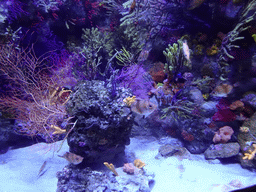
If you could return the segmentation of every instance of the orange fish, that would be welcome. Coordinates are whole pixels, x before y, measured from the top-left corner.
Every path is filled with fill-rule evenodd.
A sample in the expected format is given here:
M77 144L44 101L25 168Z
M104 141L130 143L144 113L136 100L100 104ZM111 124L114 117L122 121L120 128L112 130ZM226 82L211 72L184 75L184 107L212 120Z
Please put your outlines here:
M134 10L136 6L136 1L134 0L133 1L131 5L129 10L129 14L131 14Z
M75 165L76 165L82 162L84 158L80 156L70 152L66 152L63 156L57 155L60 157L64 158L71 163Z
M227 97L230 92L232 91L233 87L234 86L224 83L222 84L221 84L215 87L215 88L211 94L212 95L218 97Z
M147 100L136 98L135 103L134 101L131 105L131 111L132 111L138 114L142 115L146 117L152 113L157 107L157 105L153 103L148 100Z

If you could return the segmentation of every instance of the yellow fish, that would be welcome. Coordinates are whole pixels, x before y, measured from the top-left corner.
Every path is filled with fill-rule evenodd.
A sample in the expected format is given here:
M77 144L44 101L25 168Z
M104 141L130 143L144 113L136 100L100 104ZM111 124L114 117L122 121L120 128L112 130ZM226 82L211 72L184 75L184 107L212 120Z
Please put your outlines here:
M84 158L80 156L70 152L66 152L65 154L61 156L59 155L57 156L64 158L72 164L76 165L82 162Z
M134 101L131 105L131 111L132 111L138 114L142 115L146 117L152 113L157 107L157 105L153 103L148 100L147 100L136 98L135 103Z

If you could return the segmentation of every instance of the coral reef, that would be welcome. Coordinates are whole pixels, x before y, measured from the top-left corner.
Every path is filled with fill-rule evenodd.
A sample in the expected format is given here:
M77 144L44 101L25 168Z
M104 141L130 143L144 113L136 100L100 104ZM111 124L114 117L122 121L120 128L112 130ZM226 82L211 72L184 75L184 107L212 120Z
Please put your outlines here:
M89 168L79 168L72 165L68 165L63 168L63 170L57 173L58 182L57 186L57 192L80 191L91 191L89 192L98 191L142 191L147 192L151 191L154 184L154 175L151 173L146 171L142 172L136 172L136 174L128 174L124 172L122 168L117 168L116 170L119 176L115 176L111 173L112 174L107 174L101 171L96 171Z

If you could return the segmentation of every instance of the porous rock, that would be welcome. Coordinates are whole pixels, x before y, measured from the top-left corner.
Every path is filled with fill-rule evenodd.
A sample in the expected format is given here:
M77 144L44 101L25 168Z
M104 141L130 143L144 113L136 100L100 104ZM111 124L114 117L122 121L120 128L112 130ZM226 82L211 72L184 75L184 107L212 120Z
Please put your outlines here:
M72 96L67 104L67 109L69 116L77 120L75 127L68 137L68 144L70 147L70 151L85 158L84 159L84 163L89 164L101 163L106 161L110 161L124 154L125 145L129 144L130 140L129 138L134 119L129 107L123 102L124 99L132 95L127 89L121 88L116 88L116 93L114 97L112 95L113 90L108 90L103 81L97 81L87 81L82 83L76 87Z

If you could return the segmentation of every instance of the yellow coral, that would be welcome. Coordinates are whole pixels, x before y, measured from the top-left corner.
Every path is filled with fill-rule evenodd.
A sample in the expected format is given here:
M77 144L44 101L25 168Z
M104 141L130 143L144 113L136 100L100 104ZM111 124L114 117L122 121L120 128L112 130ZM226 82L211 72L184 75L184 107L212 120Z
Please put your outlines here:
M244 153L244 155L243 159L245 160L246 159L250 160L254 159L256 152L256 144L253 144L254 150L253 151L249 150L249 153Z
M203 97L206 101L209 97L209 93L205 93L207 94L203 94Z
M61 129L60 127L53 125L49 126L55 130L53 133L53 135L59 134L63 134L66 133L66 129Z
M253 34L252 36L256 44L256 34Z
M217 46L216 45L212 45L212 47L207 49L206 53L208 54L206 55L212 56L218 53L219 50Z
M102 163L109 169L117 176L118 176L118 174L115 169L114 165L111 163L110 164L107 162Z
M135 159L134 162L134 166L140 169L144 167L146 164L139 159Z
M136 96L131 96L133 97L128 97L123 100L124 104L125 102L127 106L132 106L130 105L136 101Z

